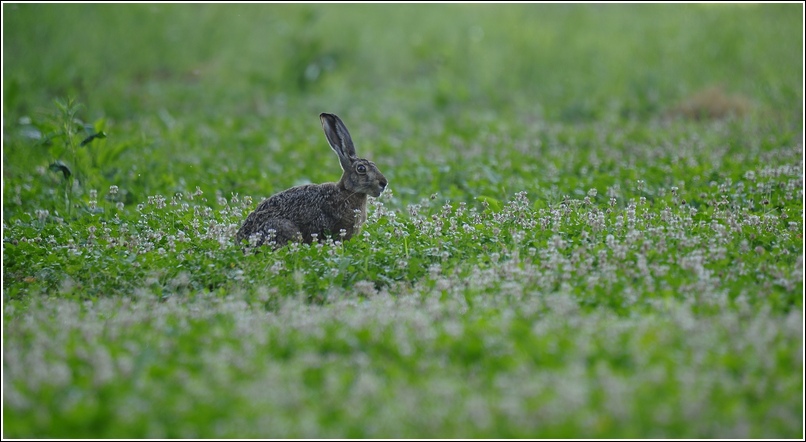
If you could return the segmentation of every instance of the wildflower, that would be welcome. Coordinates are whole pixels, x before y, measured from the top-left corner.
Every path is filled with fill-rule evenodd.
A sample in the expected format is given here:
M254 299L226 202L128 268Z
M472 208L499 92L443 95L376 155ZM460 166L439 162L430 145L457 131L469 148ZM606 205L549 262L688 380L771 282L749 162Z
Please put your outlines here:
M560 236L558 235L554 235L551 239L551 243L554 248L557 249L562 250L566 248L567 244L565 240Z
M354 286L355 291L361 295L369 297L377 294L377 291L375 287L375 284L370 281L363 280L355 283Z
M456 211L456 215L457 217L461 217L464 213L466 208L466 203L464 202L460 202L458 206Z
M637 189L638 191L642 191L644 189L645 185L645 182L646 181L638 179L636 183L637 185Z
M636 217L636 207L634 203L630 203L627 208L626 213L626 215L628 226L631 230L635 227Z
M446 218L451 214L452 210L452 208L449 202L447 202L443 205L442 210L442 214L444 218Z
M96 209L97 205L97 191L93 189L89 191L89 206L91 210L92 210Z
M149 197L149 202L154 204L157 209L161 209L165 208L166 203L166 199L161 195L157 195L155 196L154 196L152 201L152 197Z

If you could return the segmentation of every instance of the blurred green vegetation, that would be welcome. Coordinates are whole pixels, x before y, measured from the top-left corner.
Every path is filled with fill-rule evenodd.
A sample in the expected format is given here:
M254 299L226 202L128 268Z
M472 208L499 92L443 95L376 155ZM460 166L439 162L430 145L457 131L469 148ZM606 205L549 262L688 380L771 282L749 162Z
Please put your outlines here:
M16 4L3 4L3 199L4 437L795 437L802 432L803 188L803 6L799 4L574 5L570 4L260 4ZM361 236L349 242L245 253L231 242L235 229L262 198L294 185L337 180L341 171L317 121L320 111L339 114L351 131L359 154L375 161L389 181L389 191L370 201L369 218Z
M92 109L120 120L165 108L172 112L224 117L277 112L272 105L278 97L349 109L402 108L427 114L451 110L460 114L475 106L507 114L530 110L548 118L594 119L614 110L628 116L647 117L689 92L717 83L769 106L796 112L801 92L803 40L800 5L492 5L212 5L150 4L130 5L13 5L4 8L4 110L12 115L30 112L56 96L77 96ZM378 114L364 111L361 118Z
M15 4L4 6L4 167L6 176L28 179L36 169L57 159L36 145L36 132L50 117L54 99L73 98L85 105L78 117L85 123L107 127L111 138L98 150L108 152L87 187L122 186L131 202L143 201L147 195L195 189L264 196L295 184L336 180L338 171L323 140L316 115L323 110L341 115L353 132L360 152L382 165L406 202L417 201L421 195L439 192L470 201L479 193L494 193L497 198L508 197L524 187L537 174L535 157L544 153L533 144L565 144L585 158L584 146L573 146L574 136L555 135L580 124L639 124L661 121L685 98L711 86L740 97L758 120L774 127L778 136L788 140L802 132L802 25L799 5L446 5L348 5ZM488 139L488 133L506 130L526 141L527 158L502 159L503 164L520 170L503 171L497 156L510 156L509 140ZM478 155L496 160L488 166L476 160Z

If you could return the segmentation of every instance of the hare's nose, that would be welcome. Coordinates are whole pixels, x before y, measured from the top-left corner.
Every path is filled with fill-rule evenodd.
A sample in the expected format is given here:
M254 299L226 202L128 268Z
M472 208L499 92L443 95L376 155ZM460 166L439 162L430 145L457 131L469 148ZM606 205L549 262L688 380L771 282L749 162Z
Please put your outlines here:
M385 188L386 187L388 183L386 179L385 178L381 178L379 181L379 186L380 184L381 188Z

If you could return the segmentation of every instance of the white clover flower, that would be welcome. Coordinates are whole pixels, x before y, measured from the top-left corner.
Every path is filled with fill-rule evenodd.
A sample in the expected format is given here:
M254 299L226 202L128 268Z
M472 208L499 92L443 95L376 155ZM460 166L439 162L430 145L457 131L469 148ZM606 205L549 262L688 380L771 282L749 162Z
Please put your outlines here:
M89 203L88 203L91 210L95 210L97 207L97 190L93 189L89 191Z
M638 191L639 190L640 191L644 189L646 182L643 180L640 179L636 181L636 186Z
M378 293L373 282L364 280L355 283L354 286L355 291L360 294L368 297L376 295Z

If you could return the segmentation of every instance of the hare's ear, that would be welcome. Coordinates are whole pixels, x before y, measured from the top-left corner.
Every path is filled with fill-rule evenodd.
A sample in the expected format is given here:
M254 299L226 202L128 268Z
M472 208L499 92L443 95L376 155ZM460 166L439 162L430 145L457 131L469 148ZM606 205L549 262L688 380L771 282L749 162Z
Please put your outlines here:
M351 169L352 160L356 159L356 155L355 148L348 130L339 117L333 114L321 113L320 118L326 137L332 149L337 153L342 167L345 171Z

